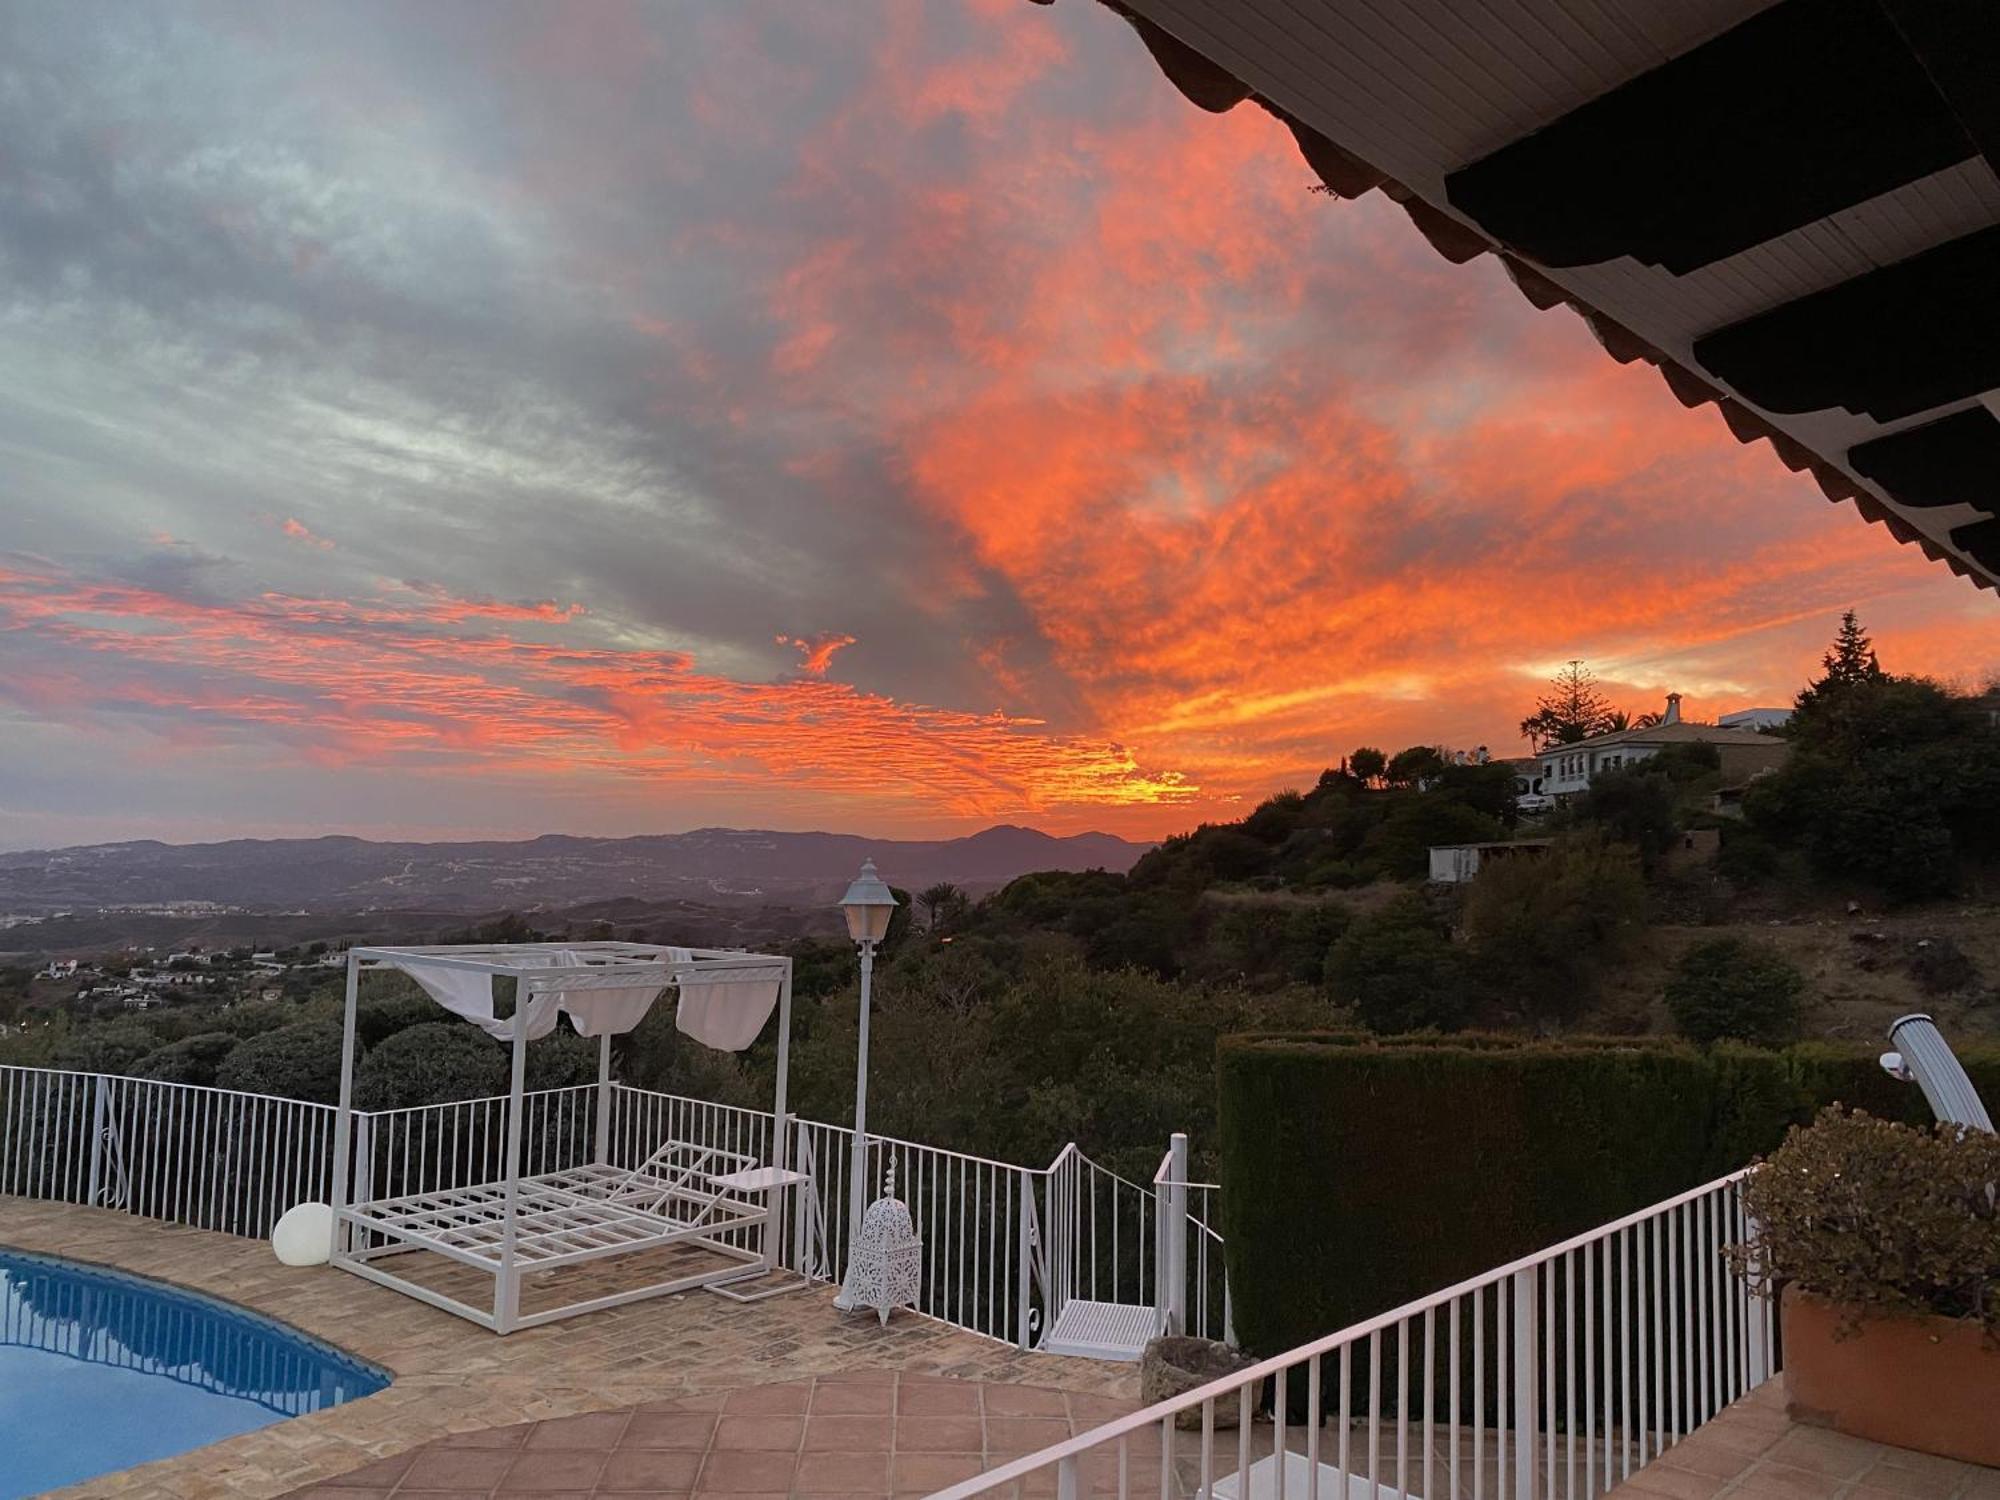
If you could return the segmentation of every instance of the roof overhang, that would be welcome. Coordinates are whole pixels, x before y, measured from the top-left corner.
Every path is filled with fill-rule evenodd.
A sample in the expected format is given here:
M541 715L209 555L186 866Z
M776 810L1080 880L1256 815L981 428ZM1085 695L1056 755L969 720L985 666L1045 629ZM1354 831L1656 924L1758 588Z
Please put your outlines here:
M1307 162L1337 197L1384 191L1448 261L1497 254L1517 287L1539 309L1565 304L1582 316L1613 360L1651 363L1684 406L1713 404L1740 442L1767 441L1789 469L1810 472L1822 491L1982 588L2000 588L2000 66L2000 7L1985 0L1776 0L1503 0L1471 7L1458 0L1103 0L1131 21L1167 77L1196 105L1216 113L1253 99L1289 126Z

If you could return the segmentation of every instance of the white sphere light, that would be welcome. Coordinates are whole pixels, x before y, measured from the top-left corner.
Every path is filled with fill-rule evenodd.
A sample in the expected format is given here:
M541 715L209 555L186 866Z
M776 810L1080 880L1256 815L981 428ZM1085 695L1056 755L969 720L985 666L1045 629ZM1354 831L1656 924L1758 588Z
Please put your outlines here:
M271 1238L273 1249L279 1262L289 1266L310 1266L326 1264L330 1259L333 1240L333 1213L330 1205L318 1202L306 1202L294 1206L281 1216L274 1227Z

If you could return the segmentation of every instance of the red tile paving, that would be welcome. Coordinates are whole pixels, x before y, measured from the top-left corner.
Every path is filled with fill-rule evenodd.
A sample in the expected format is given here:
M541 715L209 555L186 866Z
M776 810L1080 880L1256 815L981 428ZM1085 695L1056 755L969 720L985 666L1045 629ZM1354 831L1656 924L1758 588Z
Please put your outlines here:
M290 1500L520 1500L530 1497L662 1497L666 1500L867 1500L923 1495L1134 1409L1131 1404L1043 1388L867 1371L742 1388L723 1394L457 1434L294 1493Z
M653 1496L668 1500L911 1500L1057 1443L1134 1409L1133 1403L1052 1389L877 1371L817 1377L457 1435L295 1494L292 1500L511 1500L561 1495L583 1500ZM1984 1469L1794 1424L1786 1417L1781 1378L1737 1402L1615 1487L1630 1500L2000 1500L2000 1470ZM1160 1459L1150 1440L1128 1446L1123 1483L1131 1498L1160 1494ZM1094 1497L1120 1494L1119 1454L1109 1449L1084 1455L1078 1466L1079 1494ZM1198 1438L1177 1434L1171 1492L1182 1500L1199 1492ZM1053 1500L1054 1475L1043 1471L1018 1488L1022 1500ZM1225 1433L1218 1443L1218 1475L1235 1467L1235 1438ZM1253 1455L1268 1454L1274 1430L1260 1423L1249 1439ZM1568 1500L1560 1472L1548 1492ZM1295 1427L1287 1435L1295 1447L1305 1438Z
M1782 1376L1759 1387L1665 1451L1616 1489L1634 1500L2000 1500L2000 1471L1889 1446L1790 1421L1786 1413Z

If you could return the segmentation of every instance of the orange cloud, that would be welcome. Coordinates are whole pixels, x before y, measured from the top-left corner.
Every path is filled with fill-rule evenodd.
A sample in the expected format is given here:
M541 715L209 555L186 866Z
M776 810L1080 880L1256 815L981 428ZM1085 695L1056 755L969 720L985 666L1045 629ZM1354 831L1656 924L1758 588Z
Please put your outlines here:
M914 705L808 676L772 683L744 682L702 670L687 653L525 640L503 627L552 619L539 611L465 610L464 601L412 589L374 600L305 599L272 593L226 605L188 599L137 584L71 577L48 567L18 563L0 570L0 628L9 631L20 668L0 684L0 695L67 723L145 723L181 740L264 738L322 762L648 778L704 789L778 784L912 814L981 819L1188 800L1197 790L1174 773L1148 771L1125 749L1090 737L1052 734L1035 718ZM823 638L811 650L831 655L838 638Z
M793 647L801 653L800 671L809 677L825 677L835 653L856 642L853 635L828 633L809 638L795 637L782 634L775 636L775 643Z
M440 584L417 580L405 580L394 586L422 596L429 618L454 623L472 619L491 619L501 621L563 623L587 614L584 606L574 603L559 605L552 600L532 601L505 601L485 597L456 595Z
M311 531L306 525L295 518L288 518L282 522L281 529L286 536L302 543L324 550L332 550L335 546L334 542Z
M885 443L925 525L955 540L957 556L929 587L959 601L998 590L1023 610L1088 728L1203 786L1205 811L1308 777L1362 739L1520 747L1511 730L1539 686L1535 664L1584 654L1635 709L1680 686L1707 710L1790 700L1841 608L1859 603L1902 669L1950 672L1970 658L2000 663L2000 616L1947 578L1825 504L1763 448L1739 447L1709 411L1684 411L1648 372L1615 366L1573 317L1528 310L1493 265L1446 266L1390 204L1316 198L1287 131L1259 110L1212 117L1182 106L1128 36L1126 55L1152 91L1141 96L1099 70L1091 80L1121 108L1107 119L1049 107L1079 54L1024 45L1046 14L999 11L965 57L938 56L920 21L884 34L875 78L799 149L798 201L827 234L799 242L766 297L788 401ZM1023 701L1013 649L997 637L970 650L1007 701ZM956 130L940 172L924 129ZM1123 30L1115 18L1086 10L1076 25ZM817 454L792 473L840 472Z

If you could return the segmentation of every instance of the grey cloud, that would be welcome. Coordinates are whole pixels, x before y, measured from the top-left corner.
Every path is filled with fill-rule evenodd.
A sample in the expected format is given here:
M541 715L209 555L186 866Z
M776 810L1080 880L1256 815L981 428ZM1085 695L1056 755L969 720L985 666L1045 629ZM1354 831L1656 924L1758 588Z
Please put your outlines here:
M10 539L100 547L120 529L187 531L290 580L346 580L447 566L456 586L510 596L564 596L722 654L714 663L738 671L778 663L775 630L844 629L863 641L851 660L887 690L953 702L968 689L956 635L1030 628L1004 595L986 601L938 636L910 633L888 579L921 578L938 539L913 520L883 459L849 440L837 490L789 476L784 462L824 419L769 399L769 319L716 294L732 268L673 248L747 199L767 270L824 224L796 223L777 239L793 122L769 150L702 138L700 170L662 169L661 157L693 160L699 127L681 111L703 64L676 9L652 12L653 47L622 86L543 67L535 51L558 13L546 6L337 9L314 5L251 12L17 7L0 19L0 125L12 170L0 182L0 297L19 353L0 368L0 393L37 408L25 432L0 409L0 435L21 462ZM845 59L799 28L770 25L771 64L817 80L790 108L834 110L851 86L867 31L855 27ZM712 385L695 381L632 323L640 315L671 319L711 356ZM270 524L295 513L338 548L300 556ZM759 428L744 432L717 418L718 404L763 397Z

